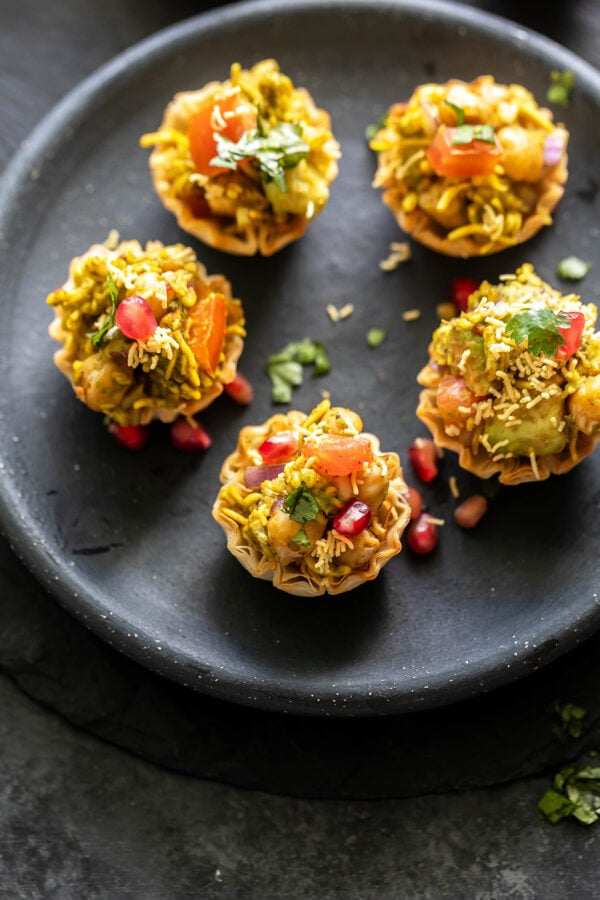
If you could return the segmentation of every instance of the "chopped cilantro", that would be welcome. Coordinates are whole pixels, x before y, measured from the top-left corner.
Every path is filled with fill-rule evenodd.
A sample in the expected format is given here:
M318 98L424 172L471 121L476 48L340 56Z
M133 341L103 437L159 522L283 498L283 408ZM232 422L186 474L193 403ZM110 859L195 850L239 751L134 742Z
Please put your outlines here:
M559 736L569 735L574 738L580 737L584 729L584 720L587 715L586 709L571 703L562 703L556 701L548 707L548 712L555 717L555 723L553 726L553 732Z
M508 321L505 327L506 333L514 339L518 346L527 339L527 349L534 355L543 354L551 358L557 355L558 348L565 345L564 335L559 331L559 326L568 327L568 317L549 309L527 311L513 315Z
M457 119L457 124L452 141L452 146L458 146L467 144L476 139L486 143L495 144L495 136L493 127L488 124L484 124L470 125L465 122L465 115L463 109L446 100L445 104L452 108L456 115Z
M305 525L307 522L315 520L319 516L320 508L316 499L303 481L300 486L288 495L283 505L284 510L289 514L291 520L302 525L297 534L292 538L292 542L310 547L311 544L306 534Z
M115 324L115 316L119 298L119 290L109 270L107 276L108 293L111 301L111 311L108 317L102 326L97 331L89 333L86 336L90 338L92 344L95 349L101 348L107 333Z
M310 147L302 138L301 127L295 123L281 122L267 132L259 119L258 127L245 132L236 143L223 134L216 134L217 156L210 161L211 165L235 169L239 161L252 159L256 161L267 182L273 181L283 193L287 190L284 175L285 170L294 167L310 153Z
M384 329L380 328L372 328L367 332L366 339L367 343L369 347L375 348L379 346L387 337L387 333Z
M302 365L313 365L313 377L324 375L330 371L330 365L324 346L319 342L314 342L308 337L300 341L290 343L279 352L268 357L267 371L272 383L272 401L278 403L289 403L291 399L292 389L301 385L303 381Z
M583 824L592 824L597 821L600 815L600 767L594 766L580 766L576 764L569 764L563 768L554 776L551 788L547 790L538 802L537 807L539 814L548 821L554 824L566 817L572 816Z
M588 273L591 267L591 263L585 261L573 255L563 259L557 266L557 274L562 278L568 280L580 280Z
M547 91L546 97L549 102L568 107L571 93L575 84L575 78L574 73L568 70L561 71L553 70L550 75L550 84Z

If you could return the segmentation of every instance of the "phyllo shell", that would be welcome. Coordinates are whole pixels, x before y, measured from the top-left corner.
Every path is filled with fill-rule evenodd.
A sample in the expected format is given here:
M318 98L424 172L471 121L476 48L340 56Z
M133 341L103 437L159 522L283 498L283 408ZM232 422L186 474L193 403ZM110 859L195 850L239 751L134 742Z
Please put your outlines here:
M254 577L271 581L276 588L300 596L343 593L377 577L382 567L402 549L401 537L411 515L406 496L407 489L398 455L392 452L382 453L377 436L362 432L360 418L349 410L330 406L329 401L324 401L308 415L296 410L272 416L262 425L244 427L240 432L236 449L224 461L221 472L222 485L213 507L213 516L226 533L228 550ZM340 476L324 475L314 470L316 447L333 434L352 441L358 436L365 459L351 474ZM293 434L299 446L278 473L266 472L267 478L256 485L247 485L247 472L262 464L258 449L267 439L280 433ZM368 526L354 538L336 532L332 524L336 512L353 499L363 499L370 508L372 517ZM306 525L304 545L293 542L301 526L285 512L285 500L298 488L307 490L319 503L318 516Z

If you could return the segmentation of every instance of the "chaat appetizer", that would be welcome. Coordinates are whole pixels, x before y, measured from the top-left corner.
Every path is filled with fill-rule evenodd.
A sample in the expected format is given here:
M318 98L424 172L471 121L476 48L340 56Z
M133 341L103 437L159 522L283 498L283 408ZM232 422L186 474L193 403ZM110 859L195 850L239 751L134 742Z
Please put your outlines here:
M379 156L373 187L383 188L383 202L391 209L400 227L420 242L438 252L464 258L497 252L527 240L552 221L551 214L562 196L567 175L567 129L554 123L551 111L539 107L531 93L520 84L500 85L489 74L468 83L459 80L419 86L407 102L393 104L369 143Z
M483 282L469 298L468 309L455 318L443 320L434 333L429 351L430 360L417 377L423 387L416 415L427 425L437 446L458 452L461 467L485 479L496 474L504 485L540 480L569 471L593 450L600 436L600 333L593 333L598 309L592 304L584 304L576 294L563 295L539 278L530 264L523 264L514 275L505 275L498 285Z
M401 551L401 537L411 513L398 454L380 452L378 437L363 432L361 418L349 409L331 406L325 399L308 416L297 410L272 416L263 425L242 428L236 449L224 462L221 472L222 487L213 507L213 516L226 533L228 549L253 576L271 581L280 590L302 596L342 593L376 577L388 560Z
M329 197L329 186L338 174L339 145L331 133L330 114L316 106L307 90L295 87L273 59L266 59L246 70L236 63L231 68L230 78L223 82L214 81L198 90L178 93L168 105L158 132L142 135L141 146L154 148L149 159L154 186L164 206L175 214L180 227L212 247L234 254L269 256L303 235L311 220L321 212Z
M179 244L166 246L156 240L143 247L136 241L123 241L110 250L107 242L90 247L83 255L71 261L68 281L48 296L47 301L56 314L48 333L62 345L55 353L55 363L72 384L77 397L91 409L103 413L109 422L122 426L141 426L156 418L170 423L181 415L189 417L211 403L236 376L236 363L243 349L244 319L241 301L232 298L229 281L221 275L209 276L192 249Z

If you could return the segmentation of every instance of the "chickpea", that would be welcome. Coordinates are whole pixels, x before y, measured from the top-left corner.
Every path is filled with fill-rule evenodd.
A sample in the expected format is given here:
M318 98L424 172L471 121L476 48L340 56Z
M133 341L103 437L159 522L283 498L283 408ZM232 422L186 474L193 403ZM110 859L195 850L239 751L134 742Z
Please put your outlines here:
M299 523L292 520L287 512L281 508L271 511L267 525L267 532L270 548L281 564L285 565L307 554L311 548L305 547L298 543L293 543L292 539L296 536L301 527ZM326 521L324 516L320 515L317 519L306 523L304 527L308 539L312 547L321 538L325 529Z
M102 411L108 405L119 406L130 387L133 379L132 371L127 368L126 362L114 359L102 353L98 353L90 356L81 362L76 371L76 384L75 389L77 396L93 410Z
M583 432L588 434L600 425L600 375L584 378L582 383L569 399L568 404L569 411L578 429Z
M502 151L499 161L508 177L516 181L537 182L541 177L544 166L544 148L546 137L546 132L530 130L518 125L509 125L500 129L497 134L498 140L502 147Z

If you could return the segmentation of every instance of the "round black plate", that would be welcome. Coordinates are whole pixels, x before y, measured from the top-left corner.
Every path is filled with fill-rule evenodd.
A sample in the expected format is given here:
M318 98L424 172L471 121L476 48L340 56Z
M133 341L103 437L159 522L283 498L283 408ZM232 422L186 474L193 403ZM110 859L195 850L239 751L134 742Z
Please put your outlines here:
M377 581L339 598L297 599L251 578L227 552L223 534L210 515L222 462L244 424L261 422L275 411L264 369L266 358L288 342L307 336L323 340L332 361L331 375L315 381L308 372L292 406L309 411L326 388L335 403L355 408L386 449L405 453L414 436L426 433L414 415L419 390L414 377L426 358L437 303L448 299L450 278L463 273L492 280L529 259L542 276L556 284L555 264L571 252L597 263L580 287L587 301L600 292L596 166L600 127L600 79L594 70L557 45L496 17L444 2L241 3L188 21L137 46L92 76L53 110L19 152L2 181L0 231L0 501L4 532L38 578L69 610L109 643L154 670L193 688L247 705L306 714L359 715L399 712L440 705L507 683L557 657L593 631L600 620L596 584L600 491L600 458L590 458L570 474L544 483L503 490L476 531L466 532L453 525L448 476L456 474L463 495L479 487L447 453L437 483L422 490L431 511L447 520L436 553L422 560L405 551L389 563ZM257 399L246 409L223 397L201 416L215 443L204 457L183 456L170 447L164 428L153 427L151 447L139 454L126 453L111 440L100 418L76 401L67 382L53 366L46 295L65 280L69 260L116 227L124 238L191 243L210 272L225 272L245 305L249 332L241 367L254 383ZM415 244L412 260L390 274L378 268L392 241L404 239L371 184L375 161L364 140L364 128L421 82L491 73L499 80L524 83L543 101L552 69L573 69L577 82L570 107L554 110L571 131L571 176L554 225L526 245L488 258L464 262L443 258ZM226 77L232 61L248 65L270 55L330 113L344 153L330 203L302 240L271 259L240 259L209 250L179 230L152 192L147 152L137 146L140 134L156 128L173 93ZM353 316L334 325L324 312L328 304L354 304ZM365 333L372 325L387 329L389 339L376 350L367 348ZM423 315L406 323L400 313L416 307Z

